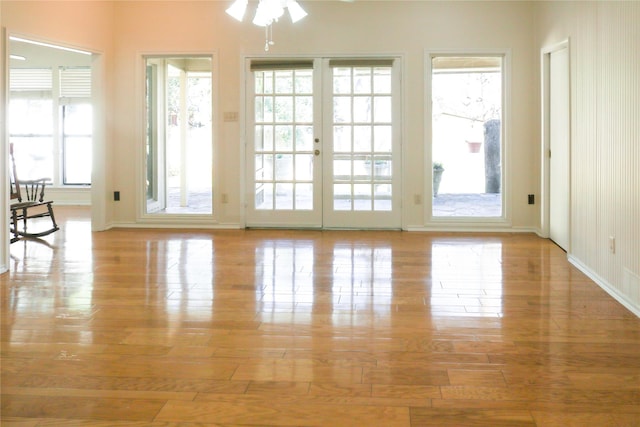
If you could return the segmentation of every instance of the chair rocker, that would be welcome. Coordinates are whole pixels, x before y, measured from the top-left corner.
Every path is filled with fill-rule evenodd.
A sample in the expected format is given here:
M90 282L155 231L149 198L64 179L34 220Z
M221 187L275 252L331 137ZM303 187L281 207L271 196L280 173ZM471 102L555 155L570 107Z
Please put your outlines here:
M49 178L43 178L32 180L19 180L17 175L14 155L13 150L13 144L10 144L9 150L11 163L10 192L10 196L11 200L10 205L11 216L10 223L11 243L18 241L21 237L34 238L39 238L50 234L60 229L55 220L52 204L54 202L45 200L45 185ZM50 217L52 226L44 231L29 232L27 227L30 219ZM22 222L22 230L19 229L19 222Z

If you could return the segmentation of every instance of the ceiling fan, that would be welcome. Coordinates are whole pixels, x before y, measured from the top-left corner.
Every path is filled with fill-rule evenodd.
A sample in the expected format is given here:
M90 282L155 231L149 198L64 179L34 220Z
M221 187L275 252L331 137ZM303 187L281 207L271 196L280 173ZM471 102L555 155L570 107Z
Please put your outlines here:
M284 14L286 8L293 24L307 16L307 12L298 4L297 0L258 0L258 5L252 23L257 26L265 27L265 51L268 51L270 46L274 45L272 34L272 25L277 22ZM249 0L235 0L230 7L226 9L226 13L241 22L246 12ZM339 0L342 2L352 3L356 0Z

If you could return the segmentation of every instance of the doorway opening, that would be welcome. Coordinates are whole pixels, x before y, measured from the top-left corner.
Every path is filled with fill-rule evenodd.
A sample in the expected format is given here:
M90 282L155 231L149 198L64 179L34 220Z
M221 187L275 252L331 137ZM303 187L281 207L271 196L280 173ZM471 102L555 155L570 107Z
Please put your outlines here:
M542 139L542 157L541 186L543 190L541 216L541 222L542 234L548 237L566 252L570 252L570 209L571 187L570 182L571 160L570 75L570 65L569 44L567 40L556 45L543 49L541 58L542 68Z
M158 56L145 58L146 68L146 196L145 213L154 215L189 214L213 214L212 110L212 60L210 56L194 57Z

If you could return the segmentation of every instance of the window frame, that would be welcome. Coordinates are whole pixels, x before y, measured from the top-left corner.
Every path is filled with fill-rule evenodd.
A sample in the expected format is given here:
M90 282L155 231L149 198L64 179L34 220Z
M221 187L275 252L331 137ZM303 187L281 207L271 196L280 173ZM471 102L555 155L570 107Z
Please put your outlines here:
M510 228L512 224L511 217L511 186L510 181L511 158L510 154L511 134L510 126L512 105L511 100L512 87L511 82L511 49L496 49L489 48L485 49L425 49L424 58L424 124L424 161L425 169L423 187L423 194L426 194L423 215L424 228L441 230L445 227L452 230L473 228L486 229ZM432 117L433 113L432 98L432 83L433 69L432 62L433 58L442 56L461 57L502 57L502 101L501 146L501 191L502 215L495 217L433 217L432 183L433 171L433 136Z
M64 115L63 110L66 105L82 103L90 105L93 112L94 102L91 96L92 74L92 66L67 66L57 65L49 67L17 68L9 69L10 89L8 104L11 113L11 102L15 100L22 100L39 99L51 101L51 110L52 130L51 134L31 133L14 133L9 125L9 140L11 141L15 138L51 138L51 174L46 173L50 187L59 189L72 188L90 188L92 183L66 183L64 131ZM75 90L70 91L74 97L65 97L61 95L65 89L61 81L63 72L70 69L81 70L88 81L72 80L76 83L80 83L79 89L74 86ZM48 82L43 82L34 70L50 70L50 77ZM93 128L89 136L93 146ZM21 178L29 178L23 174ZM21 73L16 70L23 70Z
M136 167L136 188L135 192L136 208L136 222L143 224L179 225L188 228L211 227L217 226L221 204L229 202L228 195L222 193L217 185L220 181L220 169L218 165L219 135L220 130L218 101L220 93L219 76L220 71L217 51L173 52L139 52L138 59L136 97L138 129ZM148 211L148 195L146 183L148 179L147 156L148 121L147 96L148 61L165 59L188 58L209 58L211 66L211 149L212 211L208 213L160 213Z

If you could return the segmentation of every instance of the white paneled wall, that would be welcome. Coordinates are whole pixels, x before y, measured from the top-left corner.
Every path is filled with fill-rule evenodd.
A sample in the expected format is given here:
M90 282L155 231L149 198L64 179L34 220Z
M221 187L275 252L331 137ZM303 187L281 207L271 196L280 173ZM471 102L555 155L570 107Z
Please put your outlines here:
M571 33L572 59L572 226L571 260L626 306L640 316L640 59L640 2L577 2L572 15L575 25ZM610 249L610 238L615 238L615 252Z

